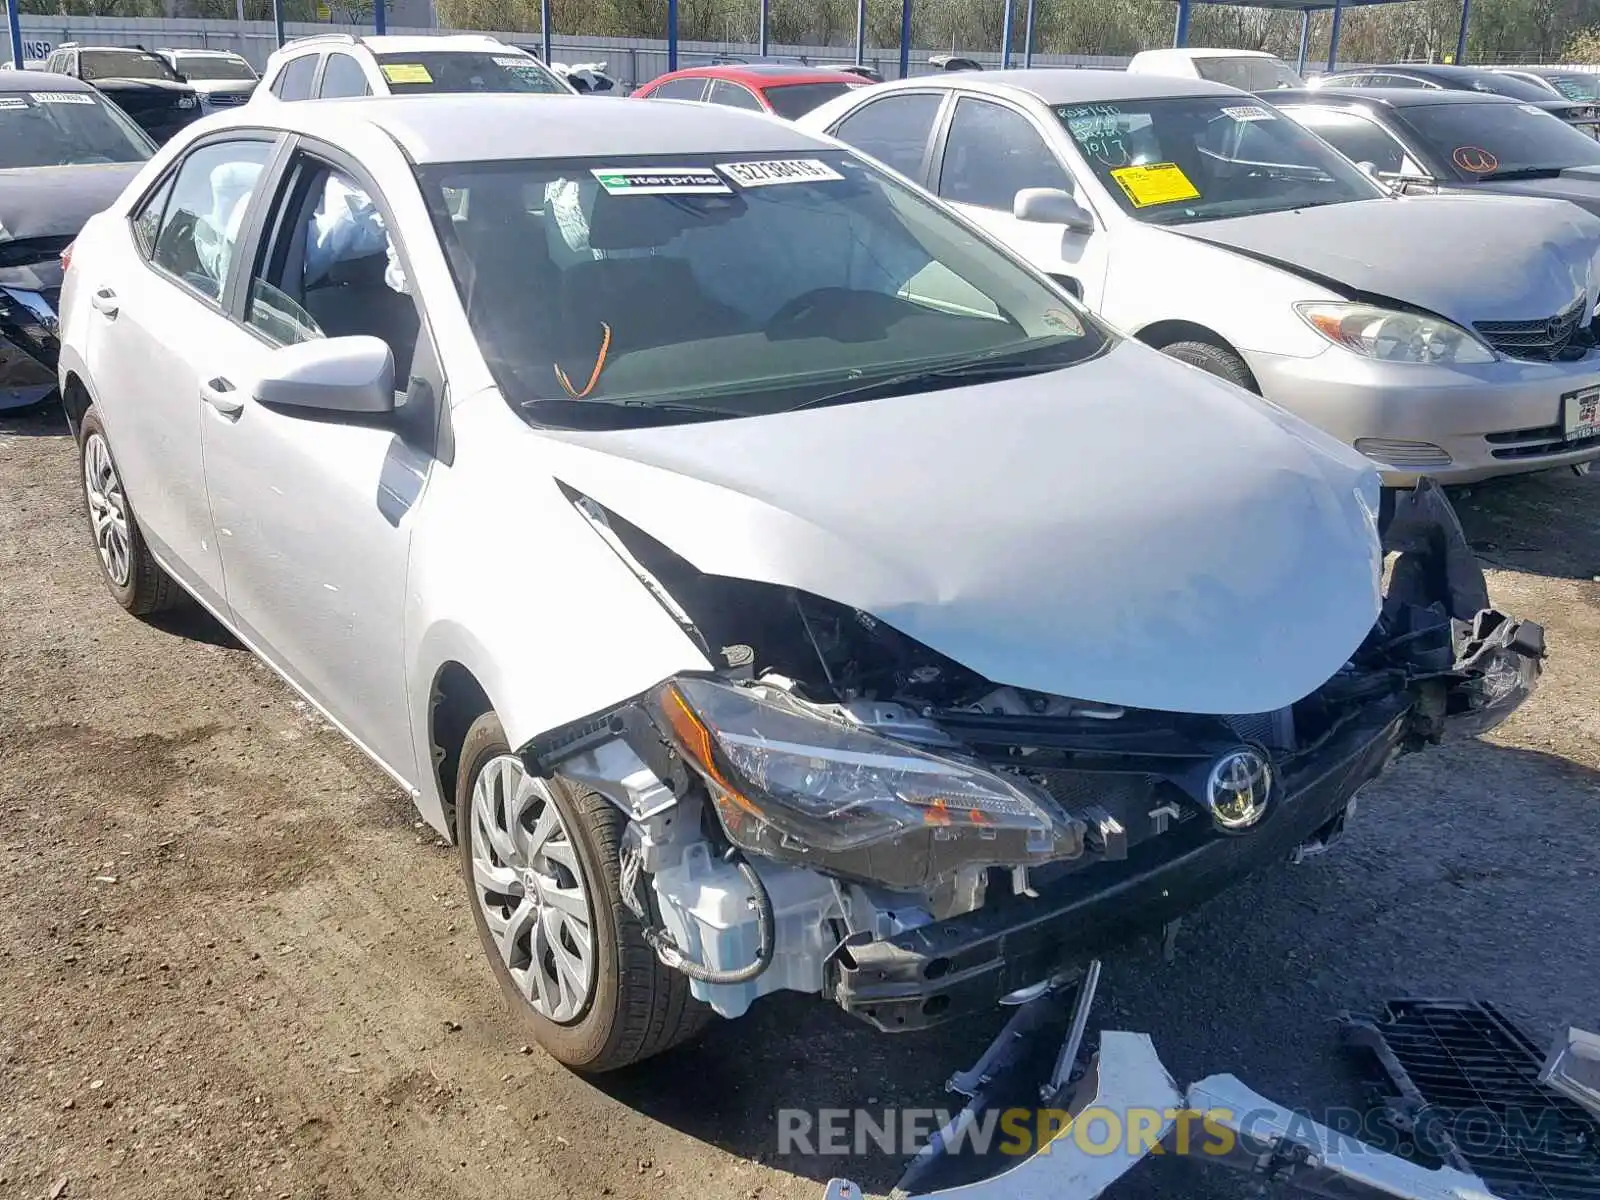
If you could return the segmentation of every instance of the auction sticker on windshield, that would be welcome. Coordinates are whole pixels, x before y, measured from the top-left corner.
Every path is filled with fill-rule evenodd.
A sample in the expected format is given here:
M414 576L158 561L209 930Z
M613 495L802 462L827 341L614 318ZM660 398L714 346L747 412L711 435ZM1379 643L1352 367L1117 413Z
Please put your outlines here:
M1199 199L1201 194L1176 163L1156 163L1145 165L1121 167L1111 170L1110 174L1135 206L1142 207Z
M31 92L31 97L36 103L47 104L82 104L91 105L96 103L90 94L67 92Z
M666 167L662 168L595 168L590 172L609 195L732 195L731 189L717 172L710 168L691 167L687 168Z
M1275 119L1273 115L1263 107L1251 105L1223 107L1222 112L1236 121L1244 122L1267 121Z
M1563 397L1564 421L1564 432L1567 440L1578 440L1600 435L1600 388L1592 388L1577 392L1570 393Z
M777 160L717 163L717 169L745 188L752 188L784 184L842 180L843 176L821 161L814 159Z
M390 83L401 84L433 84L432 76L424 64L387 63L382 66L383 75Z
M8 111L25 110L31 107L25 98L18 96L0 96L0 111Z

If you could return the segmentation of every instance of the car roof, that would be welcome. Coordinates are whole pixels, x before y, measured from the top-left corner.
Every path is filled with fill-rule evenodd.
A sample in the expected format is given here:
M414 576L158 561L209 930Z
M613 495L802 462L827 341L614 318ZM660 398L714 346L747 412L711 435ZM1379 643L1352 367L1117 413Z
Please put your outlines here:
M1526 104L1530 102L1496 94L1465 90L1439 90L1419 88L1357 88L1328 86L1319 88L1277 90L1265 96L1274 104L1299 103L1316 103L1321 98L1330 97L1343 101L1365 102L1395 108L1400 108L1471 103L1504 104Z
M1000 96L1025 94L1052 105L1123 100L1195 96L1239 96L1241 90L1209 81L1182 77L1085 68L1036 68L1032 69L949 72L897 80L873 86L873 95L886 90L940 88L984 92Z
M271 107L270 119L258 111L233 110L209 129L269 123L288 131L326 137L337 145L340 129L377 128L395 140L412 160L420 164L579 157L761 152L765 153L806 152L835 148L833 144L763 114L684 101L658 100L644 104L610 105L583 96L480 93L318 100Z
M230 59L242 59L243 56L233 51L204 48L182 47L169 47L160 49L158 53L197 57L225 58Z
M1208 48L1169 47L1142 51L1134 57L1154 59L1168 58L1182 60L1201 58L1243 57L1272 59L1279 57L1266 51L1226 48Z
M361 47L374 54L439 52L444 51L481 51L498 48L528 53L520 48L485 34L427 35L370 35L357 37L349 34L315 34L289 41L274 51L274 55L311 49L343 45L349 48Z
M1497 74L1487 68L1467 65L1439 64L1391 63L1374 65L1364 68L1341 71L1333 74L1356 74L1379 73L1411 74L1420 78L1431 78L1440 80L1477 78Z
M676 78L720 78L765 88L793 84L824 82L861 83L861 77L834 68L782 63L729 63L687 68L658 77L653 83Z
M56 73L31 70L12 70L0 71L0 92L47 91L82 92L97 92L94 86L75 77Z

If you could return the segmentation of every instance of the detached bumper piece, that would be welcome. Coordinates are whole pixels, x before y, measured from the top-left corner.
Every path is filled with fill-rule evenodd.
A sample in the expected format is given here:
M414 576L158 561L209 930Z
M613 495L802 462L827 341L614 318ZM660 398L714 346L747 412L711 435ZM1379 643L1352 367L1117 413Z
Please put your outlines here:
M1471 1000L1395 1000L1376 1018L1346 1017L1341 1024L1344 1042L1380 1072L1384 1082L1383 1118L1408 1138L1419 1154L1452 1169L1479 1176L1486 1191L1506 1200L1600 1200L1600 1119L1568 1096L1540 1081L1547 1061L1527 1034L1492 1005Z

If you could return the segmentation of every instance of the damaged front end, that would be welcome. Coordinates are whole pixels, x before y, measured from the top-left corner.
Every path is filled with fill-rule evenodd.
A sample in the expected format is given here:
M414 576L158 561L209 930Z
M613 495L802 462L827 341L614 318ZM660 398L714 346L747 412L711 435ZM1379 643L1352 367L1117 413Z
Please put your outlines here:
M572 502L720 670L677 677L607 714L552 732L524 748L537 767L602 792L631 816L622 865L624 897L646 924L662 961L690 976L696 996L726 1017L740 1016L759 995L782 988L829 996L854 1015L887 1032L913 1029L1036 994L1136 931L1168 923L1267 861L1319 852L1341 832L1361 789L1399 755L1451 737L1480 735L1506 719L1536 686L1544 652L1542 630L1491 609L1484 579L1444 493L1427 480L1374 516L1396 561L1377 623L1344 665L1312 693L1277 711L1232 716L1151 711L1025 690L982 677L867 613L794 588L703 573L648 534L581 494Z
M0 411L38 404L55 390L60 331L57 312L61 281L60 255L71 239L54 237L0 242Z

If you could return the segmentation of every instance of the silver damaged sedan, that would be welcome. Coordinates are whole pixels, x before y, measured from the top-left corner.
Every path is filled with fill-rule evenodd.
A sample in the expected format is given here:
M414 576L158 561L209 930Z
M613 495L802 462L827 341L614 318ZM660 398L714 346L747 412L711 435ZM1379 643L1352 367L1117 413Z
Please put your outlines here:
M1280 409L1118 335L976 228L867 160L785 123L713 107L491 95L311 102L203 120L169 144L77 239L62 297L61 389L80 447L87 518L110 595L138 615L193 596L409 791L424 819L454 842L493 974L540 1043L566 1065L597 1072L648 1057L781 988L819 995L887 1032L983 1013L1152 921L1168 920L1250 871L1338 835L1357 791L1401 752L1495 726L1532 690L1544 652L1539 628L1496 612L1443 494L1433 485L1385 502L1368 462ZM1380 545L1401 552L1387 596L1380 592Z

